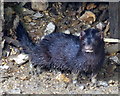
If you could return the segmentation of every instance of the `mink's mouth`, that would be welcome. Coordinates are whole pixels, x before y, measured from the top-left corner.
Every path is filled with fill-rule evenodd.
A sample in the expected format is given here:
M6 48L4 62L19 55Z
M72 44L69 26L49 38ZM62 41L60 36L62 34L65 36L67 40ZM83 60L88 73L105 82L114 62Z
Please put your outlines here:
M93 51L93 49L85 49L84 51L88 53L92 53Z
M83 51L87 53L91 53L94 52L93 47L89 46L84 46Z

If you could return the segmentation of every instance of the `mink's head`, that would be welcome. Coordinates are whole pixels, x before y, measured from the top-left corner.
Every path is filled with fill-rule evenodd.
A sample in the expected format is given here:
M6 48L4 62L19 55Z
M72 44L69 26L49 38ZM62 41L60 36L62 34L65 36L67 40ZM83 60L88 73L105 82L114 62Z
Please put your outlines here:
M80 38L81 42L82 51L88 53L95 53L100 50L102 49L99 49L104 47L104 45L102 33L97 30L98 29L92 29L90 28L86 30L81 32L80 34Z

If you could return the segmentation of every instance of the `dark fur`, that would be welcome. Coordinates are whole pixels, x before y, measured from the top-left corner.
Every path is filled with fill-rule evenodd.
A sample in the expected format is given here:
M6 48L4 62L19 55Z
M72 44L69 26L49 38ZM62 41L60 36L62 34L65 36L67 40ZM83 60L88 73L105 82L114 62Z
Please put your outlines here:
M45 68L56 69L64 71L79 72L83 71L86 72L95 73L100 69L103 64L104 59L105 55L104 50L104 42L99 32L95 29L89 29L81 33L80 37L66 34L59 32L55 32L48 35L42 40L41 40L39 44L34 44L31 40L23 27L21 23L19 23L18 28L17 26L16 32L18 39L23 47L25 51L25 52L29 53L31 60L33 66L38 66L41 68ZM87 50L93 50L93 52L86 52L86 47L87 48L88 48Z

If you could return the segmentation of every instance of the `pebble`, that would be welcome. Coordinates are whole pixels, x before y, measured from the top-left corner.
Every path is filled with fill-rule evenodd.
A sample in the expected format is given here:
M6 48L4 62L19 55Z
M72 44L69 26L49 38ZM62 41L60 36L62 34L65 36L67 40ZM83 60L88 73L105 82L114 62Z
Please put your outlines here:
M75 84L77 83L77 80L73 80L72 83Z
M37 19L43 17L44 15L39 12L38 12L33 15L33 19Z
M92 78L92 80L91 80L94 85L97 81L96 78Z
M105 81L99 81L98 83L98 87L99 86L107 87L108 85L109 84Z
M85 86L81 84L80 86L79 84L79 89L81 90L85 89Z
M70 31L68 30L66 30L62 33L69 34L70 34Z
M10 67L6 65L2 65L4 66L0 66L0 69L8 69Z
M18 88L10 90L10 94L20 94L21 93L21 89Z
M97 94L102 94L104 92L100 89L98 90L94 90L88 91L84 94L90 94L88 93ZM87 95L90 96L92 95ZM95 96L97 96L96 94Z
M115 82L116 81L111 80L110 79L108 83L113 85Z
M11 56L10 55L9 60L14 60L17 64L21 64L25 63L28 59L29 58L28 55L22 53L16 56L17 55L14 55Z
M106 26L101 22L100 22L96 25L96 29L97 27L98 29L103 30L103 28Z
M31 25L33 26L37 24L33 22L30 22L30 26Z
M29 31L32 33L33 33L36 31L34 30Z
M80 36L80 33L76 32L73 34L76 36Z
M117 56L111 56L110 59L117 63L120 63L120 61Z
M5 38L2 42L0 39L1 43L0 47L3 48L4 48ZM0 33L0 35L1 35L1 34Z
M35 2L35 0L32 0L32 4L31 2L32 6L32 9L39 11L44 11L48 8L48 4L47 0L39 0L39 2Z
M44 39L45 36L43 36L42 35L41 40Z
M23 10L23 14L26 15L31 15L35 13L34 11L24 8Z
M53 22L50 22L47 26L44 32L48 34L44 34L46 35L51 33L54 32L56 26L55 26Z

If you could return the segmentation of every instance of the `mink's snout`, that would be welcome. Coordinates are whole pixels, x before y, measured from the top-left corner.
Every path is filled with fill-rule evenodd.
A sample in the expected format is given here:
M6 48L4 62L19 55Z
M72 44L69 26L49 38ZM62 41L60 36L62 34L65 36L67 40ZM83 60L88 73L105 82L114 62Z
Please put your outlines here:
M82 51L89 52L93 52L94 51L92 45L87 45L83 47Z

